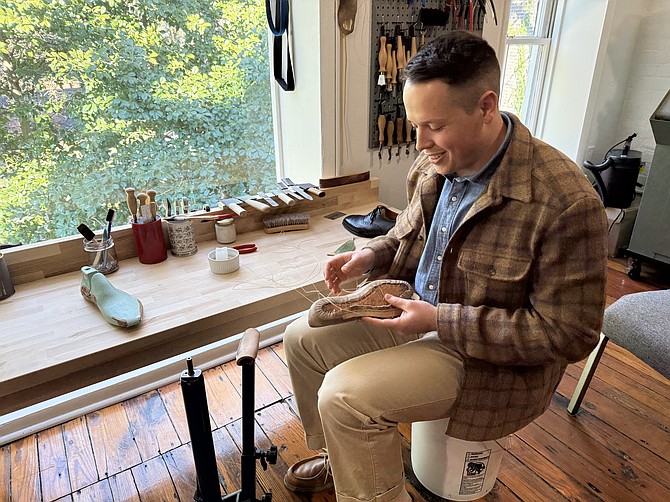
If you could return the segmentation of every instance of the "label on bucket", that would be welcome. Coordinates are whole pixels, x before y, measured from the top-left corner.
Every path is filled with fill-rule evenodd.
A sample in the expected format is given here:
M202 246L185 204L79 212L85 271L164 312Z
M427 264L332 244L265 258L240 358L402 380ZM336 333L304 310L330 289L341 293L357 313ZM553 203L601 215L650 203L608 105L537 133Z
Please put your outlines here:
M466 452L462 478L459 493L461 495L467 495L479 493L483 488L486 476L486 472L491 453L490 449L482 451Z

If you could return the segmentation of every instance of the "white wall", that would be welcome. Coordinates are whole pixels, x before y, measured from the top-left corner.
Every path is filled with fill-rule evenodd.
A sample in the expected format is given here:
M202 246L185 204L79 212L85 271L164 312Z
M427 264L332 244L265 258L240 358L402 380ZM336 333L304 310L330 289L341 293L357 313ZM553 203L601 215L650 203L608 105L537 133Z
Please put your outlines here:
M545 103L544 120L538 128L538 136L563 152L571 158L576 160L587 111L587 105L591 92L597 59L597 50L601 37L608 0L567 0L564 5L564 11L559 14L559 33L554 42L555 58L548 89L548 97Z
M580 162L584 160L600 163L609 149L617 142L635 132L631 130L619 137L618 129L630 79L632 74L631 70L635 57L635 47L640 28L651 0L641 0L634 2L626 0L610 0L604 22L599 51L594 51L598 58L595 69L594 81L588 101L584 129L578 148L577 158Z
M651 0L645 10L638 36L622 109L613 142L626 137L634 131L638 134L633 143L633 148L642 152L643 161L649 163L653 156L655 142L649 120L654 111L670 88L670 0ZM639 180L644 183L645 171Z

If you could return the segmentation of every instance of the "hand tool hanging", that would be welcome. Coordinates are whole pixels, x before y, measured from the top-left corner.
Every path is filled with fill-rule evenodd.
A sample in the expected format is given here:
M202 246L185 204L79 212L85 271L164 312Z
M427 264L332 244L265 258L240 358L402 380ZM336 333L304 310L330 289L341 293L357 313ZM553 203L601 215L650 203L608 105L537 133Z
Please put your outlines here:
M278 20L278 24L274 22L272 12L270 5L270 0L266 0L266 13L268 24L273 35L273 73L275 79L283 90L292 92L295 88L294 76L291 59L289 32L289 0L275 0L275 16ZM287 41L286 46L287 58L286 79L284 79L282 70L283 66L283 35L285 32Z

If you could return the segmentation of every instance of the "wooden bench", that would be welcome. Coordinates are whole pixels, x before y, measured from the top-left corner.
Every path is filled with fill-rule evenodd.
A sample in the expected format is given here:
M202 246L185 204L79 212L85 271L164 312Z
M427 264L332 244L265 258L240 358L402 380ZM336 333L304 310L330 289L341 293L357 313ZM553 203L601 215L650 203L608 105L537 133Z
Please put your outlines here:
M215 246L213 222L197 223L198 252L189 258L169 255L167 261L152 265L141 265L135 255L128 226L113 230L120 263L120 269L107 277L114 286L137 297L144 305L144 317L140 325L129 329L115 327L105 322L95 305L84 300L79 291L80 267L87 263L80 238L74 237L7 251L5 255L16 284L16 294L0 303L0 416L174 356L304 310L325 290L322 271L327 255L352 236L341 226L341 218L331 220L323 216L337 211L364 215L376 206L378 198L377 179L326 190L326 197L299 203L290 211L310 213L310 230L268 235L261 230L263 215L249 208L250 215L236 220L238 235L235 244L255 242L259 251L241 256L239 271L226 275L211 274L206 256ZM359 249L366 240L357 238L356 243Z

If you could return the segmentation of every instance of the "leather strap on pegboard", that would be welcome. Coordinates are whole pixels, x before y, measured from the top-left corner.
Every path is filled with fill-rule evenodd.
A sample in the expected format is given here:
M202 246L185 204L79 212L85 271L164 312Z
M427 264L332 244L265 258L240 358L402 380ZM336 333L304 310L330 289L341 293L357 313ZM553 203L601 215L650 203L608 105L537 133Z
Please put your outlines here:
M282 89L286 91L293 91L295 87L294 77L291 58L289 38L289 0L275 0L275 14L273 18L270 0L266 0L266 13L269 27L273 35L273 74L275 79ZM283 44L284 34L286 34L286 46L287 58L286 77L284 80L283 71Z

